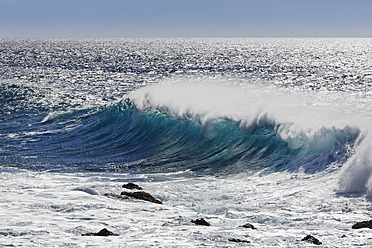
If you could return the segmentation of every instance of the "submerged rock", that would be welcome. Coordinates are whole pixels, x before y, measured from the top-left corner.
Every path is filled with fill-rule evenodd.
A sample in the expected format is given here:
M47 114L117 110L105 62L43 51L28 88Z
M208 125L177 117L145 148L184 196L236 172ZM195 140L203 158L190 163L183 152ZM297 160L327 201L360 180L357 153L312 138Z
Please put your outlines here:
M90 233L82 234L82 236L118 236L118 234L114 234L114 233L110 231L105 228L101 230L97 233Z
M239 226L245 228L256 229L252 224L248 223L242 226Z
M323 243L321 242L316 238L311 235L308 235L301 240L302 241L304 241L318 245L320 245Z
M108 193L104 194L104 196L116 198L122 200L127 200L130 198L128 197L119 195L111 193Z
M202 218L201 219L191 220L190 222L195 224L198 225L210 226L210 223L209 223L205 220Z
M142 190L142 187L138 186L137 184L131 183L126 183L128 184L124 184L122 187L127 189L131 189L131 190L133 189Z
M359 222L353 225L352 228L353 229L368 228L372 229L372 220L368 220L370 221L365 221Z
M247 240L243 240L234 238L231 238L227 240L231 242L242 243L251 243L251 242Z
M162 204L163 203L152 196L152 195L148 193L143 191L133 192L126 192L124 191L120 194L126 196L138 199L151 202L158 204Z

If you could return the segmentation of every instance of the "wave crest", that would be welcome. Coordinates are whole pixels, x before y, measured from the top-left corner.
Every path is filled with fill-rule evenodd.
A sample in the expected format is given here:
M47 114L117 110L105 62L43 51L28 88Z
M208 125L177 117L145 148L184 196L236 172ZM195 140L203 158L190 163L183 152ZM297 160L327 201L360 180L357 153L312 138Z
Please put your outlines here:
M195 85L171 86L171 91L166 87L151 86L129 94L128 98L117 104L78 110L57 111L40 117L37 132L32 129L22 129L25 134L8 135L2 139L12 145L12 150L3 150L1 161L7 164L16 160L23 164L30 164L37 168L43 167L49 169L73 171L77 168L83 170L106 170L164 172L193 171L198 174L225 174L259 170L274 171L296 171L301 169L308 173L325 170L332 165L342 165L352 154L353 149L361 132L359 128L348 126L338 127L331 125L325 125L319 128L302 128L292 119L284 121L298 107L290 100L286 99L286 95L274 97L277 102L271 103L261 100L261 91L248 87L249 94L245 95L246 91L240 94L241 86L230 89L230 85L224 86L207 84ZM265 103L270 107L256 107ZM241 100L246 100L247 95L249 100L242 104ZM212 95L211 99L206 96Z

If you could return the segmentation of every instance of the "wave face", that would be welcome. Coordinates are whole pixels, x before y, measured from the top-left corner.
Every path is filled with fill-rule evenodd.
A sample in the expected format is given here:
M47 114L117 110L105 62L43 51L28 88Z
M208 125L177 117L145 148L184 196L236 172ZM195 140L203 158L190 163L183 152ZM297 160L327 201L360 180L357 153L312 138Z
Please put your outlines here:
M177 171L190 170L209 174L224 173L235 173L243 171L267 169L271 171L297 170L301 168L308 172L314 172L326 169L332 163L336 162L343 163L350 155L350 149L354 144L359 135L359 130L348 127L341 129L321 129L310 137L304 133L299 133L294 137L287 139L282 138L280 134L286 127L265 116L242 128L241 123L225 118L220 118L203 124L187 117L182 118L169 116L169 113L163 112L156 109L146 109L143 113L134 108L129 108L124 111L121 122L127 127L125 132L117 137L123 141L122 145L131 152L124 155L129 160L141 158L148 170L162 171Z
M194 115L186 114L177 115L168 108L151 106L136 106L136 100L128 98L112 106L97 108L91 108L66 112L56 112L38 119L39 131L35 132L24 129L22 135L9 133L6 138L11 149L2 149L2 163L41 170L72 171L82 171L87 170L100 171L104 170L113 171L169 172L190 171L197 174L225 174L259 170L276 171L295 171L301 169L309 173L324 170L333 163L341 164L349 158L351 150L360 134L359 129L350 127L340 128L323 128L311 134L302 131L292 135L288 135L291 125L287 123L281 123L265 115L253 119L249 123L222 116L205 119L206 115L198 114Z

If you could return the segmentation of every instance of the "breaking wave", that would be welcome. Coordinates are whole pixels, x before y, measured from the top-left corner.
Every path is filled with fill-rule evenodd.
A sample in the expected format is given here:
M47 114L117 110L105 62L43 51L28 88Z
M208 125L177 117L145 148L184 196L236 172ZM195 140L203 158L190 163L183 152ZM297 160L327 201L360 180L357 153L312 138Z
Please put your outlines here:
M110 106L46 113L40 118L37 131L25 131L22 133L8 134L7 138L13 149L0 151L3 156L2 163L20 165L40 169L70 171L90 170L168 172L189 171L199 174L225 174L259 170L274 171L292 171L303 170L308 173L325 170L332 165L343 165L352 154L361 132L358 128L351 126L338 127L325 125L319 128L298 128L296 121L281 121L290 117L290 109L294 107L293 99L288 100L288 96L282 97L277 93L274 103L276 115L269 114L275 112L266 103L266 109L253 107L262 105L270 94L262 91L249 90L249 100L234 87L204 83L198 84L172 86L168 85L149 86L131 93L121 102ZM283 112L279 111L279 105L289 107ZM242 98L246 104L242 104Z

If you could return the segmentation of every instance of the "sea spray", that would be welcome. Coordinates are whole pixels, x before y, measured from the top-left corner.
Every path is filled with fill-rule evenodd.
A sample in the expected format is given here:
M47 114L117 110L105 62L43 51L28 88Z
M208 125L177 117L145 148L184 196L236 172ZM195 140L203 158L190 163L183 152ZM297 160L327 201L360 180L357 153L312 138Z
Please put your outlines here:
M173 79L163 81L157 84L147 86L131 92L128 96L138 109L154 108L165 112L172 116L193 118L201 123L218 118L228 118L235 121L241 121L243 125L249 125L261 117L273 119L281 123L290 123L292 129L301 129L315 132L323 127L333 127L342 128L346 126L356 126L363 125L370 117L359 118L361 108L365 110L370 108L361 102L352 106L348 104L352 97L344 93L333 93L331 97L327 92L318 92L314 95L312 92L298 91L278 86L268 85L262 82L255 82L241 83L238 79L235 83L228 80ZM357 95L354 101L358 102Z
M370 140L366 136L361 142L352 158L344 164L339 181L339 189L341 193L350 194L366 194L370 199L372 196L372 156L370 152L372 148Z

